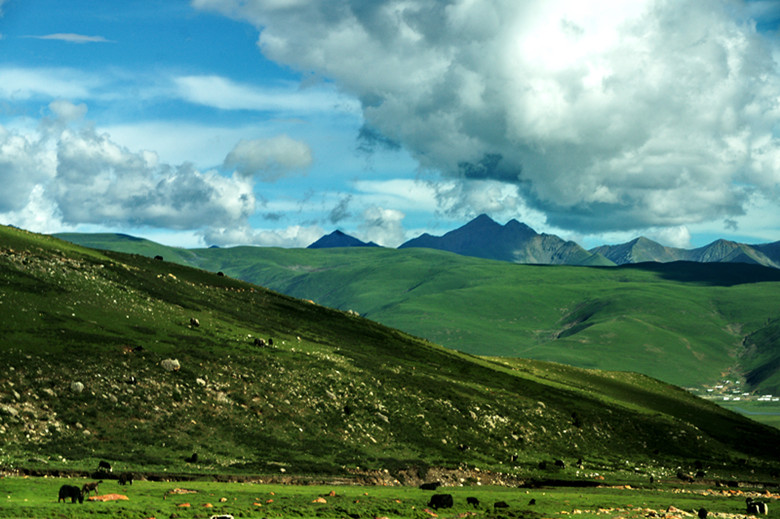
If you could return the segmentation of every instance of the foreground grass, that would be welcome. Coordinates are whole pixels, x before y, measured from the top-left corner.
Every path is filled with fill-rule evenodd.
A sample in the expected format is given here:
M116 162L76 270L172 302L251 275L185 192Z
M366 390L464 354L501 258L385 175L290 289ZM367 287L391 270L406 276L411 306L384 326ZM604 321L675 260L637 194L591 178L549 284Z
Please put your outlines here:
M131 486L119 486L114 480L100 484L100 495L115 493L126 495L128 500L74 504L57 502L58 488L64 484L81 485L88 480L79 479L6 477L0 479L0 518L23 517L33 519L48 517L73 518L109 516L119 518L207 517L228 513L236 517L365 517L412 518L433 516L428 505L432 493L412 487L318 486L289 486L248 483L221 483L202 481L181 483L137 481ZM454 508L436 511L439 517L495 517L562 518L570 515L619 517L625 519L648 517L682 518L694 516L700 508L706 508L713 517L744 517L746 496L773 502L780 497L760 489L727 489L696 486L675 487L664 481L639 488L633 485L615 485L587 488L517 488L472 486L440 488L437 492L453 494ZM475 507L466 503L466 497L475 497L481 503ZM508 504L509 508L497 509L493 505L500 500ZM175 489L186 489L191 493L171 493ZM769 517L778 514L771 504Z

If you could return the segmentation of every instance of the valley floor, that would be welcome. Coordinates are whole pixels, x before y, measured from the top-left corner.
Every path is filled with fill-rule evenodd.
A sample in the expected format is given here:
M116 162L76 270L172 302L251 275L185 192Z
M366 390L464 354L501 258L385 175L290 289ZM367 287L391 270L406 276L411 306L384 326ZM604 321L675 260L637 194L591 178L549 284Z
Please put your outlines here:
M41 518L48 517L79 518L107 516L120 518L207 517L229 514L234 517L411 518L522 517L527 518L605 517L627 519L652 517L670 519L697 518L701 508L707 509L709 518L742 519L747 517L745 503L747 497L769 503L770 516L777 515L778 487L730 487L699 485L684 485L672 481L647 484L640 488L630 484L612 484L589 488L553 487L527 488L484 486L441 487L433 492L412 487L271 485L248 483L222 483L199 481L184 483L138 481L122 487L113 479L99 484L99 496L122 496L127 499L86 501L82 504L57 502L58 489L64 484L82 486L87 479L0 477L0 518ZM435 509L428 504L434 494L452 494L454 507ZM478 501L476 505L467 503L467 498Z

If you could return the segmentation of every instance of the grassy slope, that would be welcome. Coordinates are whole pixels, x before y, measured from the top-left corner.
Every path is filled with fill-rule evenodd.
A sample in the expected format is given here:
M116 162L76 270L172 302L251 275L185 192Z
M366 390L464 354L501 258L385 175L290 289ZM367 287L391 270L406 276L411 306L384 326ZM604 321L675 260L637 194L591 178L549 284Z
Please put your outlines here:
M0 415L4 442L0 450L0 462L11 464L31 457L66 467L91 465L102 457L126 466L176 470L275 472L281 467L295 473L342 472L352 467L391 468L431 465L501 467L515 452L520 454L519 467L533 467L539 459L583 458L677 465L681 458L727 459L747 453L772 459L780 453L780 433L647 378L631 384L632 375L589 372L583 377L568 368L553 369L527 360L525 370L457 353L357 317L271 292L227 277L142 257L82 249L60 241L2 227L0 231L0 348L7 367L0 375ZM159 363L169 356L181 361L181 371L167 373ZM274 348L253 347L251 336L274 337ZM192 451L201 453L197 467L182 462ZM80 394L70 388L75 380L86 386ZM593 391L599 386L618 387L610 392ZM191 316L200 319L200 327L189 326Z
M372 319L459 350L475 354L513 356L551 360L589 368L638 371L684 387L712 384L724 376L747 376L749 390L780 394L780 354L771 323L780 319L775 303L780 271L741 264L645 264L603 269L556 266L517 265L465 257L427 249L335 249L313 250L246 247L190 250L169 248L143 241L140 245L124 236L68 234L68 238L91 246L147 253L152 250L174 260L233 275L291 295L341 309L353 309Z
M638 371L678 385L691 386L713 383L726 373L755 373L752 389L780 394L780 352L773 343L759 338L773 335L763 328L780 317L774 301L780 282L780 272L750 265L730 264L645 264L603 269L556 266L515 265L455 255L427 249L332 249L316 250L239 247L228 249L154 249L175 260L215 271L219 270L291 295L341 309L351 308L372 319L462 351L476 354L526 357L558 361L589 368ZM92 246L144 252L127 239L106 240L104 235L72 235L68 238ZM743 339L749 336L759 341L758 348L742 349Z

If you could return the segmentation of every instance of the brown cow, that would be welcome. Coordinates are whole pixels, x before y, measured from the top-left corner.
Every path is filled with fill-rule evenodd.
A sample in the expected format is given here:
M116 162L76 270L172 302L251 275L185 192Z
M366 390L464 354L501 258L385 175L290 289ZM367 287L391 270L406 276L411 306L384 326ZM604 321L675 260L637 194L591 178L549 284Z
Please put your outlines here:
M98 492L98 485L103 482L102 481L101 479L100 481L87 483L83 485L82 489L82 493L87 496L92 492L94 492L96 496Z

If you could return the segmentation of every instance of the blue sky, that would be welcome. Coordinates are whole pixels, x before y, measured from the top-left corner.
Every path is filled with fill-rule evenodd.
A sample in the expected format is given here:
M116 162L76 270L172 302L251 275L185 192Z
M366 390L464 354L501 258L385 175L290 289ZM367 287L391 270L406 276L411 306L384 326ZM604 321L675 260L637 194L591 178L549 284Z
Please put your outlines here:
M780 240L780 2L727 0L602 2L482 0L194 0L190 1L0 0L0 182L0 222L36 231L124 232L179 246L250 244L299 248L336 229L392 247L423 232L442 234L485 212L501 223L515 217L541 232L554 233L587 246L626 241L641 234L671 246L699 246L720 237L754 243Z

